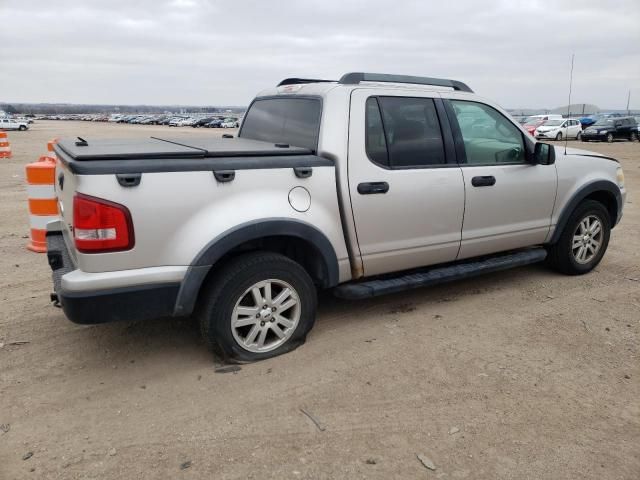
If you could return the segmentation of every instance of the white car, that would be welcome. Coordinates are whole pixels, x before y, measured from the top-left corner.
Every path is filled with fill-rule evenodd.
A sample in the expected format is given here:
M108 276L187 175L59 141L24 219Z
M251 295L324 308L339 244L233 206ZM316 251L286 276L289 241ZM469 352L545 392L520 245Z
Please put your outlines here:
M239 126L239 122L235 120L230 119L226 119L220 124L221 128L236 128Z
M176 118L171 119L168 125L170 126L177 127L183 126L183 121L184 123L185 119L180 117L176 117Z
M28 121L26 120L11 118L0 118L0 130L17 130L24 131L28 129Z
M547 139L562 140L567 138L576 139L580 139L582 132L582 128L579 120L573 119L550 119L535 129L535 137L538 139Z

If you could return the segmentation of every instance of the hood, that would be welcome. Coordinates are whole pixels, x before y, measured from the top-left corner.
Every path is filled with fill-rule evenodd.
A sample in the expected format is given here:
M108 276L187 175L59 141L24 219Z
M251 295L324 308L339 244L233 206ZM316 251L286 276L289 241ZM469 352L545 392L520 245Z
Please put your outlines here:
M596 152L586 150L574 148L566 148L566 156L578 156L599 158L613 161L619 163L617 159L600 154ZM556 154L556 158L565 155L565 146L555 146Z

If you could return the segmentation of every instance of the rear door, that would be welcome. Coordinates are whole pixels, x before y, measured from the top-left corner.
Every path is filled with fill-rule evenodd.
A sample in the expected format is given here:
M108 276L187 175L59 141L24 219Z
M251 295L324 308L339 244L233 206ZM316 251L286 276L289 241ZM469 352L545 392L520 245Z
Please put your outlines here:
M568 119L569 125L569 126L567 138L577 138L582 129L581 130L581 125L579 121L574 119L570 119L569 121Z
M364 274L368 276L455 260L459 248L464 204L464 185L460 168L455 162L455 150L442 101L437 94L418 92L399 97L397 90L382 89L357 89L352 92L350 114L348 168L348 179L358 243L364 267Z

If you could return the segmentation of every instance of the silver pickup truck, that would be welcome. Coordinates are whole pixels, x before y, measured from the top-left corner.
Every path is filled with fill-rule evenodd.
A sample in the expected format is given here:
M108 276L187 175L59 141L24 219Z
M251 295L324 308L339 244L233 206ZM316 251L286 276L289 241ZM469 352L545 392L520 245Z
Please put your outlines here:
M337 81L290 78L261 93L249 106L236 139L229 135L186 139L154 138L135 140L62 140L55 149L58 158L56 190L62 218L48 225L48 261L53 270L54 300L60 302L67 317L78 324L196 315L208 345L234 361L253 361L280 354L301 345L314 322L318 289L331 289L339 298L360 299L546 260L551 267L570 276L589 272L602 260L612 229L620 220L626 195L623 172L616 160L594 153L537 142L499 106L474 94L466 84L454 80L350 72Z

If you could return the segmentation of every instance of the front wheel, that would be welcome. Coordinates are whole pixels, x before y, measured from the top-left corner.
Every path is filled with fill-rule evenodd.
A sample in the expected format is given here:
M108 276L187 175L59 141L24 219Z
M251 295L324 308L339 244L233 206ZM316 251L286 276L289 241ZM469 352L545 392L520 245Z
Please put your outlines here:
M24 125L20 125L22 126L19 126L19 131L23 131L27 130L27 126L26 128Z
M268 252L256 252L239 256L229 261L202 290L196 315L200 323L202 335L210 348L222 354L225 359L240 362L258 361L291 351L303 343L315 320L317 300L315 287L312 280L302 266L285 256Z
M638 134L635 132L631 132L630 137L630 141L632 141L633 142L638 140Z
M578 206L571 215L564 228L558 242L548 248L548 263L555 269L563 273L571 275L578 275L588 273L599 264L607 248L610 236L611 222L609 212L599 201L587 200Z
M576 136L576 140L578 140L578 141L582 139L582 132L578 132Z
M561 132L558 132L558 133L555 138L556 141L561 141L563 137L563 136Z
M612 133L608 133L606 136L606 140L608 143L612 143L614 139L613 135Z

